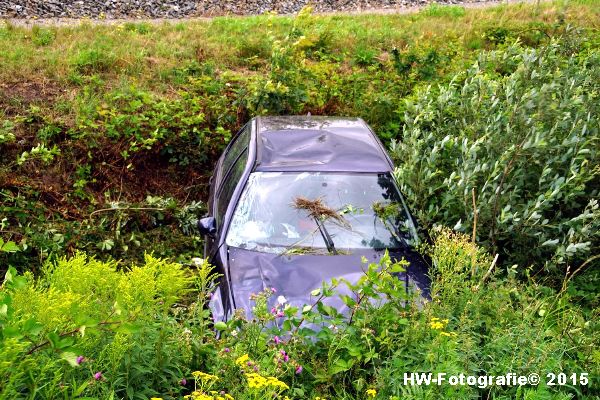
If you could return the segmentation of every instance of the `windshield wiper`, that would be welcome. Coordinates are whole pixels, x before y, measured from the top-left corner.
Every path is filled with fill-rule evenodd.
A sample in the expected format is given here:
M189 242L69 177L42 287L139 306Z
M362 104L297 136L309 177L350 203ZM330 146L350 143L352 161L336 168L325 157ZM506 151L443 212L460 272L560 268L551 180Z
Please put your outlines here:
M333 254L335 255L339 254L335 248L334 243L324 225L322 220L316 216L313 216L320 232L326 245L328 251Z

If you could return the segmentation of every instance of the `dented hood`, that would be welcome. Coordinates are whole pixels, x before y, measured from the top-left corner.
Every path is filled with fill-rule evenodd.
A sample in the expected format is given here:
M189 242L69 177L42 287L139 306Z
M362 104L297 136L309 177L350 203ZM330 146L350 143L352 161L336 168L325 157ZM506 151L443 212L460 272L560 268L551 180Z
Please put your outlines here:
M277 296L283 295L290 305L300 308L307 304L312 305L316 299L309 294L314 290L321 287L323 281L329 281L333 278L343 278L355 284L363 274L364 266L360 260L364 256L369 262L378 263L383 255L384 251L370 250L358 251L351 255L280 255L247 250L231 247L228 250L230 280L236 309L244 309L248 318L252 317L251 312L253 304L250 300L251 295L262 291L267 288L275 288L277 295L272 297L270 306L274 305ZM429 280L426 267L419 255L412 252L390 252L392 258L398 260L404 258L411 263L405 273L399 274L399 279L406 281L408 285L413 285L419 288L425 297L428 297ZM343 313L347 313L348 309L338 296L323 301ZM337 290L341 294L350 294L347 286L341 283ZM222 311L212 307L217 320L222 319Z

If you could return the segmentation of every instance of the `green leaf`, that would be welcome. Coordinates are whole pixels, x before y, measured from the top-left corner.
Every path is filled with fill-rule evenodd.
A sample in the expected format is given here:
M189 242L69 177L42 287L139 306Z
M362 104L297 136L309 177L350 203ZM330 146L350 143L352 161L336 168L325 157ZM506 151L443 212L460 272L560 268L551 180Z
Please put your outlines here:
M0 244L0 251L11 253L17 252L21 250L20 249L14 242L10 241L3 244Z
M116 331L121 333L132 334L140 332L141 328L140 326L133 323L122 323L116 330Z
M214 327L219 331L223 331L227 329L227 324L225 322L221 321L220 321L216 323L215 323Z
M42 324L35 321L36 320L32 318L28 320L27 320L23 326L23 333L28 335L29 336L35 336L39 334L42 330L43 329L43 325Z
M60 338L58 334L54 332L50 332L47 336L49 342L52 348L59 348L60 340Z

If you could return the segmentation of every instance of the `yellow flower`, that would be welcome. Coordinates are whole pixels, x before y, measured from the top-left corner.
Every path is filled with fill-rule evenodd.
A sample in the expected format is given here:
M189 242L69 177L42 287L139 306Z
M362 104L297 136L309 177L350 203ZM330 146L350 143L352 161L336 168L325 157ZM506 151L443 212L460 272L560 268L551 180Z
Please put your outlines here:
M199 379L204 382L205 381L215 381L219 379L217 376L209 374L199 371L196 371L192 372L192 374L195 379Z
M374 398L376 396L377 392L375 389L368 389L367 391L366 389L366 394L372 398Z
M149 400L164 400L162 398L154 397L153 397Z
M240 366L244 366L249 359L249 358L248 354L245 354L236 359L235 363Z
M450 332L441 331L440 334L440 335L450 337L456 337L457 335L457 333L453 332L448 333Z
M289 386L285 383L281 381L274 377L268 377L267 380L267 385L270 386L284 390L289 389Z
M261 375L257 373L247 373L246 376L248 383L248 387L254 389L261 389L267 387L271 387L284 390L289 389L288 385L274 377L266 377L266 378Z
M440 319L436 317L432 317L430 322L429 324L432 329L436 330L440 330L445 328L449 321L448 319L440 320Z
M213 400L213 396L211 396L201 392L193 392L196 393L193 398L195 400Z

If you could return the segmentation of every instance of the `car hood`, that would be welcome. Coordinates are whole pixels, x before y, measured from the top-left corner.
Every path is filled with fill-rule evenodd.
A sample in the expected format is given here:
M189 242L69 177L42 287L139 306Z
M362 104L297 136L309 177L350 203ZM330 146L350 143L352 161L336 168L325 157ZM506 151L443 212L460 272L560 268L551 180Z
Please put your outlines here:
M245 310L247 318L252 318L252 303L250 296L269 288L274 288L277 294L270 299L270 307L276 304L278 296L283 296L289 305L300 308L307 304L312 305L317 299L309 293L322 286L323 281L330 281L334 278L343 278L355 284L363 274L362 257L366 257L369 263L378 263L383 255L384 251L368 250L355 252L351 255L279 255L229 247L228 252L229 273L235 308ZM421 256L413 252L390 252L392 258L398 260L404 258L411 263L406 272L399 274L399 278L420 289L424 297L429 297L429 279L427 275L427 268ZM347 313L348 309L338 296L324 299L324 303L335 308L340 312ZM223 310L212 301L215 320L224 320ZM343 282L337 289L339 294L352 294Z

